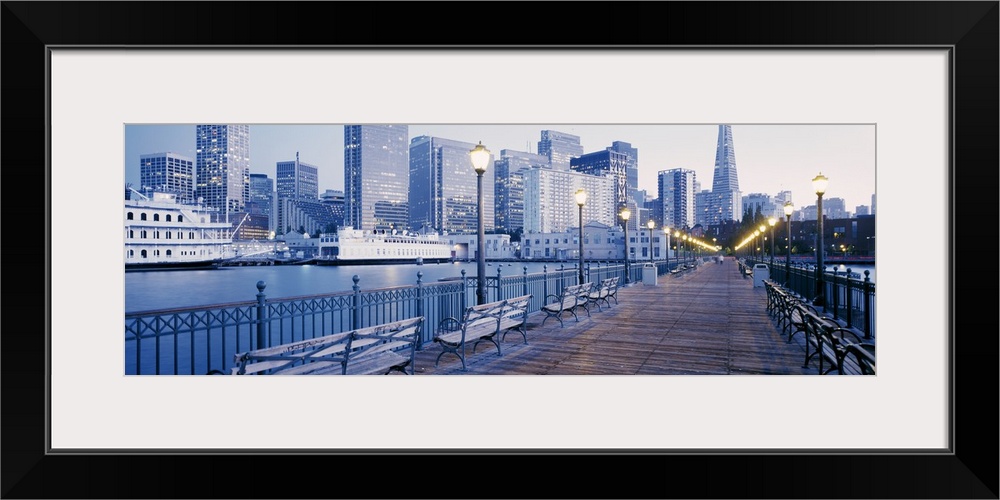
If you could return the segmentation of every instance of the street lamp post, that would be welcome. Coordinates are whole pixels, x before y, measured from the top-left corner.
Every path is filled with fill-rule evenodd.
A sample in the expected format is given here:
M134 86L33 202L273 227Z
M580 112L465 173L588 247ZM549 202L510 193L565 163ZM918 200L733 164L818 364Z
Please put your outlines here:
M784 286L789 287L790 273L791 234L790 219L794 209L792 202L789 201L785 203L783 208L786 219L787 242L786 249L785 275Z
M760 230L755 228L753 235L752 245L750 253L755 262L757 258L757 245L759 244L760 234Z
M665 246L665 255L664 255L667 265L667 271L669 271L669 260L670 240L669 235L670 237L670 228L664 225L663 229Z
M650 253L649 255L651 263L653 260L653 253L652 236L652 232L655 226L655 223L651 218L647 223L648 232L650 248Z
M824 281L824 258L823 260L824 246L823 211L822 199L828 183L828 179L820 173L812 180L813 187L817 195L817 227L818 241L816 263L816 296L813 301L814 305L823 306L825 311L825 299L824 295L825 291Z
M770 227L770 237L771 241L770 256L770 269L773 270L774 266L774 254L775 250L774 237L774 227L777 221L775 217L772 216L768 218L768 223Z
M628 236L627 231L628 221L631 214L629 209L627 207L621 211L620 215L624 222L623 227L624 227L625 257L625 284L629 284L630 280L629 263L629 259Z
M675 256L677 260L675 267L676 270L679 267L680 263L680 256L681 244L682 240L680 236L680 232L675 230L674 235L677 245L675 251Z
M579 232L579 270L578 272L579 284L583 285L584 281L583 263L584 259L583 234L583 207L587 198L587 192L581 188L575 192L575 197L579 210L579 223L580 227Z
M483 194L482 179L487 167L490 155L490 151L483 146L480 142L474 149L470 151L470 155L473 167L477 175L477 211L478 223L477 246L477 304L481 305L486 303L485 283L486 274L485 269L485 244Z
M762 223L758 226L760 238L759 236L759 245L760 243L759 251L760 261L763 261L764 249L764 240L766 239L765 234L765 225Z

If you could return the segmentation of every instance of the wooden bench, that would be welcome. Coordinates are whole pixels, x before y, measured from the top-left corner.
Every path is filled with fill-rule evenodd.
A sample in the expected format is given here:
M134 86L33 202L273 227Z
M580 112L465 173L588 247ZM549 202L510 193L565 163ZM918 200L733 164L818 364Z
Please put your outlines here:
M613 277L602 280L600 284L592 289L587 295L588 304L595 304L600 312L602 303L606 304L610 309L610 298L614 297L617 304L617 285L619 277Z
M806 353L803 367L808 368L811 358L817 358L819 374L828 374L836 370L838 374L863 374L862 368L852 361L847 359L847 346L852 345L864 345L862 338L852 329L842 328L837 323L810 312L805 315L806 324L805 331L806 338L805 347ZM829 368L824 368L824 363L829 363ZM874 360L874 353L872 348L871 355Z
M434 336L433 341L441 345L442 351L436 359L434 366L438 366L439 360L444 354L451 353L460 358L463 370L467 370L466 361L466 346L469 341L474 341L473 350L478 343L485 340L489 341L497 347L498 355L502 355L501 347L497 337L500 331L501 318L505 301L494 302L467 307L461 320L454 317L444 318L439 324L438 333Z
M853 360L862 375L876 375L876 368L875 345L867 343L859 344L853 343L845 346L845 362L848 360ZM845 372L842 366L840 369L841 373Z
M506 299L501 312L499 328L502 333L501 337L501 341L505 338L506 334L511 331L518 331L522 336L526 345L528 343L526 335L526 324L530 302L533 295L529 294L509 299Z
M414 374L415 347L419 341L424 317L410 319L393 322L235 354L232 375L262 374L277 375L338 375L388 374L394 371L406 374Z
M546 298L546 304L540 308L546 315L542 322L542 327L549 318L554 317L559 321L561 326L563 326L563 321L562 317L563 313L568 312L573 315L577 322L580 320L575 311L576 307L583 307L587 312L589 317L590 313L586 306L588 293L593 286L593 282L584 284L567 286L563 288L562 293L557 295L553 294L549 294Z

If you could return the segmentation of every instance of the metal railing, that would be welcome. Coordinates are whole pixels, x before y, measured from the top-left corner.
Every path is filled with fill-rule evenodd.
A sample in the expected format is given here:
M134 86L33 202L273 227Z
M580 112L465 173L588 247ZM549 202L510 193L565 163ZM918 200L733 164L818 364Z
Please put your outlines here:
M876 321L875 284L870 279L870 272L866 270L860 278L851 277L852 270L848 267L845 272L839 272L836 266L823 271L823 294L825 298L822 310L835 319L844 321L848 326L863 331L866 339L875 339ZM780 283L787 283L789 288L800 296L811 298L816 297L816 283L817 277L815 267L807 263L790 263L787 279L784 263L776 264L770 271L770 278Z
M432 341L442 320L449 317L460 319L468 306L475 304L476 277L468 277L463 269L461 278L427 284L422 281L423 273L418 271L416 285L411 285L362 290L359 277L354 275L352 291L275 299L266 298L264 281L257 282L257 293L253 300L203 306L125 313L124 361L126 374L206 374L214 371L229 373L235 353L287 343L419 316L425 317L420 346ZM545 303L546 295L561 294L563 287L578 284L578 268L561 265L560 269L529 274L525 266L519 275L503 276L499 267L495 276L485 276L487 301L496 301L527 294L532 294L528 313L538 311ZM584 270L589 279L596 279L624 273L624 265L590 265Z

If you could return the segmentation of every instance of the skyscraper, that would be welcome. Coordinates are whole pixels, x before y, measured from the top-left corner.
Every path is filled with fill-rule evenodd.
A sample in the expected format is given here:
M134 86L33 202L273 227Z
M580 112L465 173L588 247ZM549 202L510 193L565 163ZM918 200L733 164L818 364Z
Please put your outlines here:
M616 224L616 213L614 209L614 190L615 180L611 175L599 176L569 171L534 167L524 171L524 233L544 233L565 231L571 227L579 227L579 209L575 202L574 195L578 189L584 189L589 196L583 208L583 223L596 222L609 226Z
M318 202L318 167L300 161L299 153L296 151L295 161L282 161L276 163L276 194L278 200L276 218L276 226L284 233L289 227L288 213L285 209L288 205L284 200L290 200L294 203L301 201L313 203Z
M565 133L551 130L541 130L541 139L538 143L538 154L548 157L551 168L559 170L568 170L570 167L570 160L583 154L583 147L580 143L580 137L575 135Z
M252 173L249 175L250 181L250 196L247 205L247 212L254 215L261 215L267 217L269 231L277 231L276 221L273 214L274 210L274 183L266 174L258 173Z
M201 199L206 206L216 208L225 213L226 218L231 213L243 212L249 196L249 144L250 140L249 125L196 125L196 182L195 197Z
M638 198L638 149L631 146L631 144L623 141L614 141L608 149L614 151L626 154L628 157L626 165L627 193L628 199L641 202Z
M194 160L185 156L170 152L140 155L140 175L141 191L148 191L152 190L175 194L178 201L183 203L190 202L194 195Z
M695 209L696 175L695 170L683 169L671 169L658 172L658 189L659 197L662 207L662 220L657 221L659 225L673 228L688 229L695 225L696 214Z
M378 229L405 228L408 223L409 155L407 125L344 125L344 152L345 224L357 229L371 230Z
M627 168L629 156L625 153L610 149L589 153L571 159L570 164L572 171L599 176L610 175L614 180L613 195L614 205L613 209L616 214L627 205L628 193Z
M731 125L719 125L716 156L713 177L712 196L709 197L709 203L705 215L709 224L716 224L726 221L738 220L742 218L742 200L739 189Z
M495 162L495 185L494 189L495 203L495 223L497 228L512 232L522 229L524 224L524 170L534 167L548 168L550 164L546 156L525 152L503 149L500 153L500 159Z
M414 230L426 228L451 234L472 234L478 231L478 180L468 153L475 148L475 144L436 137L420 136L412 139L409 148L409 225ZM494 228L494 182L495 170L489 168L483 175L483 201L484 229L489 230Z
M719 129L715 162L713 181L713 191L738 191L739 187L737 175L736 164L731 125L719 125Z
M278 197L314 201L318 201L318 167L301 161L297 151L294 161L282 161L276 163L276 188Z

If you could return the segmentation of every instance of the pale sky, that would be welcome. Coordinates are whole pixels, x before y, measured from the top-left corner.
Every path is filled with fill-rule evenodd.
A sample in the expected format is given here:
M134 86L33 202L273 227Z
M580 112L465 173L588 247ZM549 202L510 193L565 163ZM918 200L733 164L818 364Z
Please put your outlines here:
M858 205L870 206L875 189L876 149L875 125L748 125L732 124L733 138L739 184L742 194L761 193L773 195L790 189L796 208L815 204L816 197L811 185L811 179L821 172L830 180L824 199L844 198L846 210L854 212ZM603 150L615 141L628 142L639 151L639 187L655 198L657 171L678 168L694 170L702 188L711 190L718 130L717 124L649 125L596 124L462 125L409 125L410 138L427 135L474 143L482 142L498 159L501 149L536 152L541 130L555 130L579 136L585 153ZM250 172L266 174L274 179L276 162L294 160L297 151L302 161L319 167L319 190L334 189L343 190L343 125L282 125L250 125ZM139 187L139 155L171 151L195 158L195 125L125 125L125 181Z

